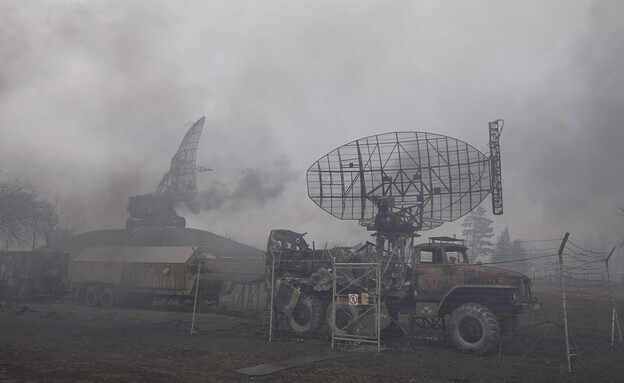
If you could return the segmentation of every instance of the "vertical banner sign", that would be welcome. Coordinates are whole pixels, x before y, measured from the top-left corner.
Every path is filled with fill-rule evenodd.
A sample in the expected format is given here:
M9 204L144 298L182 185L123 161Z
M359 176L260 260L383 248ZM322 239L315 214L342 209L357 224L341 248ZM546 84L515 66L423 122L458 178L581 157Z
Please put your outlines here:
M356 294L349 294L349 305L358 305L358 295Z

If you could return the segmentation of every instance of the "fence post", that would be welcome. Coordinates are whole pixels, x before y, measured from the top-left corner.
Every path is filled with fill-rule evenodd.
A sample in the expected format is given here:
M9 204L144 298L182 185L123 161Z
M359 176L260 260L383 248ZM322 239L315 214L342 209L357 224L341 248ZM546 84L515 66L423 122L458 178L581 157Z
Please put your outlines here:
M198 253L197 252L198 270L196 284L196 288L194 302L192 320L191 326L190 335L193 335L196 310L198 301L199 289L200 280L201 264L200 254Z
M611 251L605 260L606 266L607 276L612 302L612 323L611 340L611 344L612 352L614 347L615 331L615 324L617 323L618 330L619 334L619 338L620 344L622 341L622 335L619 321L617 313L614 295L611 283L609 268L609 261L614 252L617 247L613 247Z
M570 350L569 335L567 315L566 300L565 288L564 281L564 271L563 252L569 236L569 233L566 233L564 237L558 253L559 258L560 272L560 278L562 298L563 305L564 325L566 348L566 353L568 369L568 373L571 374L572 370L571 365Z
M274 273L275 275L275 256L273 251L272 250L270 251L272 258L272 263L271 284L271 288L270 295L271 293L270 306L270 319L269 338L269 342L273 341L272 340L272 337L274 309L274 290L275 286L274 282L275 278Z

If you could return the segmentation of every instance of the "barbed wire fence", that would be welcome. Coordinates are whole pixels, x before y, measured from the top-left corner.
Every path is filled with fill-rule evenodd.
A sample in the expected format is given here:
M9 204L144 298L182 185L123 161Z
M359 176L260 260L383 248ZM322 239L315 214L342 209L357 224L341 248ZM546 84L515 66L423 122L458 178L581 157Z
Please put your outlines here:
M624 296L624 285L621 273L612 274L608 267L616 248L609 251L590 250L575 243L566 236L562 239L523 241L525 256L518 259L514 253L494 255L499 261L484 264L522 270L531 278L535 296L540 300L542 307L541 311L521 316L520 336L516 341L502 345L499 355L513 356L517 355L517 359L512 362L512 367L551 368L558 365L562 374L572 374L573 370L594 368L617 346L623 342L618 314L621 309Z

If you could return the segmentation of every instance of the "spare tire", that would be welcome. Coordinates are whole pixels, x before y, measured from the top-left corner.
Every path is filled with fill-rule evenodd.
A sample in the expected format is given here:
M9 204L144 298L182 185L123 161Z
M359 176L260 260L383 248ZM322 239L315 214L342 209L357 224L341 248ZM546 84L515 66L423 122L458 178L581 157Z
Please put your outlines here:
M500 328L499 321L491 310L484 306L476 303L466 303L459 306L452 312L450 320L449 328L452 340L458 350L483 355L494 349L499 344L500 338Z
M316 332L322 323L322 306L319 300L310 295L302 295L298 300L294 307L292 312L287 319L288 324L293 331L299 334L310 334Z

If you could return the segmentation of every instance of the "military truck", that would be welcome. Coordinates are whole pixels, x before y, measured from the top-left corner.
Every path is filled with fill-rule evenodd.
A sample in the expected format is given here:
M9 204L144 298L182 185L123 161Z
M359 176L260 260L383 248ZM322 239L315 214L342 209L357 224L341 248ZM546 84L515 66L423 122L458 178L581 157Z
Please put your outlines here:
M204 299L217 299L223 291L224 282L231 267L230 259L222 257L207 248L179 247L92 247L86 249L70 263L70 289L80 302L90 306L110 307L119 303L132 302L146 303L154 297L163 297L185 299L193 299L197 292L200 296L200 302Z
M411 247L404 256L379 249L376 245L368 242L356 249L340 248L318 250L310 247L304 239L304 235L287 230L272 230L267 247L267 287L272 290L274 307L285 319L291 331L300 334L310 334L326 331L345 331L343 325L348 318L357 316L357 306L339 303L340 307L333 307L334 281L338 290L347 282L338 278L333 271L335 263L379 263L381 272L381 302L380 329L397 324L399 317L407 316L411 323L427 324L432 327L443 327L458 350L480 354L486 354L517 334L518 326L518 315L539 310L540 304L532 292L531 281L527 276L505 269L470 263L463 241L448 237L432 237L429 242ZM354 275L361 287L377 282L370 278ZM357 335L358 325L347 330Z

